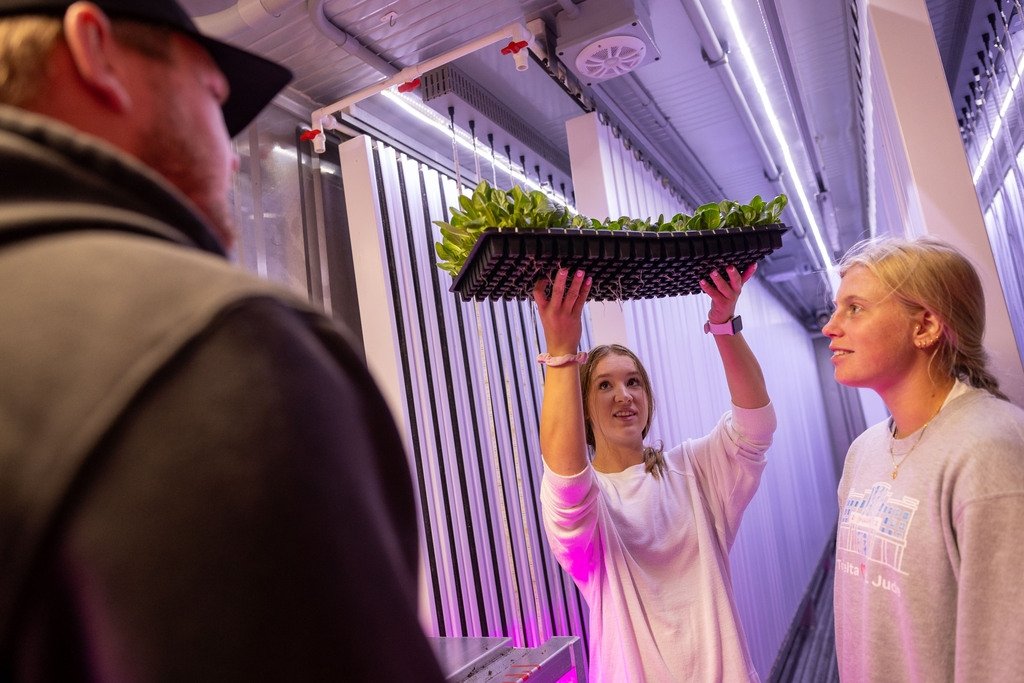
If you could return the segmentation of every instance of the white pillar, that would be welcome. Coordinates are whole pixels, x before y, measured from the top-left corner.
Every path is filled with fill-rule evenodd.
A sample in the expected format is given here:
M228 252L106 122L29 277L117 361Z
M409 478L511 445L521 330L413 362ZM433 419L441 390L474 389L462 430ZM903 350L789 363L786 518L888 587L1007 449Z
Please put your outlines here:
M352 250L357 257L353 259L357 295L366 363L388 405L400 431L407 456L412 453L411 432L404 396L404 384L392 296L386 277L388 266L381 223L381 210L369 136L358 136L339 145L341 171L344 180L345 200ZM417 504L420 545L418 575L418 616L425 631L430 634L433 622L422 523L423 511Z
M991 368L1004 392L1017 404L1024 406L1024 373L981 210L960 135L925 0L862 0L869 23L871 90L875 159L869 159L869 164L884 164L896 187L877 189L879 198L888 193L904 225L880 226L880 230L909 234L929 233L954 245L968 256L980 273L986 296L986 348L991 356ZM878 206L879 216L884 209L893 207Z
M358 257L353 259L362 333L367 366L384 396L404 438L408 442L410 430L405 407L404 388L392 297L385 275L388 269L381 228L381 211L369 137L359 136L339 145L341 171L344 180L345 200L352 250ZM405 443L409 453L411 444Z
M610 200L612 181L608 176L611 163L608 153L606 140L607 132L601 124L595 111L569 120L566 126L576 208L584 215L601 220L612 215ZM592 337L595 345L615 343L630 346L628 339L624 313L620 302L590 302L587 307L590 315ZM614 215L622 215L617 206Z

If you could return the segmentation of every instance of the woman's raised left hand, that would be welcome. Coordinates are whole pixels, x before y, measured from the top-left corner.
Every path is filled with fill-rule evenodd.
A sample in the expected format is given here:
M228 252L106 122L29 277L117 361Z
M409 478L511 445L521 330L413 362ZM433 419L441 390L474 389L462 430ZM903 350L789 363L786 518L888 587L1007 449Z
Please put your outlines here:
M735 266L729 265L725 270L725 275L716 270L711 273L709 280L701 280L699 284L702 291L711 298L711 308L707 319L714 324L719 324L727 322L734 317L737 303L743 286L756 272L757 267L756 263L751 265L741 274Z

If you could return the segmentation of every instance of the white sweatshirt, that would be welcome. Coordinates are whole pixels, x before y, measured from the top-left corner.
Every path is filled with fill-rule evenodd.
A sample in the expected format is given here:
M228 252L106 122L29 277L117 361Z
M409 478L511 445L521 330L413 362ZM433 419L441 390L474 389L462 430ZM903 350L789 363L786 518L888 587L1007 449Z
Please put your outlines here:
M599 682L728 681L759 680L750 660L734 603L728 558L743 512L758 486L776 421L772 405L757 409L732 408L707 436L683 443L665 454L667 469L659 479L645 472L642 463L615 474L598 473L590 466L574 476L562 477L545 467L541 490L544 524L553 553L565 571L572 577L589 605L591 681Z

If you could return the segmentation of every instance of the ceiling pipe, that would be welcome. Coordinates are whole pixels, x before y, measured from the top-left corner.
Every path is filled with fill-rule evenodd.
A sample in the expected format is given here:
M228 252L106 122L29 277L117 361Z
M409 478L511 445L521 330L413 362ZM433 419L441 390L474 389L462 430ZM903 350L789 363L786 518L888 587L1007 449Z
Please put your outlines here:
M302 4L303 0L239 0L236 4L221 11L194 18L193 20L202 33L222 39L231 39L249 30L256 30L264 28L292 7Z
M534 42L534 37L523 23L512 23L496 31L433 58L398 71L386 79L355 92L327 106L313 111L311 115L311 128L319 133L312 138L315 153L323 153L326 148L325 130L332 130L340 125L334 114L343 110L365 99L393 86L409 84L425 73L498 42L507 40L513 43L522 43L511 55L518 71L527 70L529 61L527 47Z
M718 38L699 0L689 1L683 0L684 7L697 33L705 60L712 66L727 60L727 51Z
M698 35L704 57L710 68L715 69L722 80L753 142L763 167L765 177L777 192L787 193L781 170L768 147L747 100L729 63L727 46L720 41L713 28L700 0L680 0ZM795 210L793 230L798 238L804 239L808 236ZM811 250L814 259L818 258L815 250ZM824 267L829 264L820 264Z
M391 76L398 72L398 69L375 53L366 48L363 44L328 19L324 12L324 6L327 0L308 0L307 4L308 14L314 25L318 30L344 50L386 76Z
M704 58L710 68L716 70L742 119L754 144L764 170L765 177L774 184L780 179L781 172L773 157L761 132L729 62L727 49L718 38L713 29L700 0L682 0L685 9L698 34Z
M768 147L763 135L758 127L752 111L746 98L742 93L739 84L726 57L717 63L708 65L719 71L720 77L724 82L736 108L739 112L753 142L764 169L764 175L770 182L775 183L780 180L782 172Z

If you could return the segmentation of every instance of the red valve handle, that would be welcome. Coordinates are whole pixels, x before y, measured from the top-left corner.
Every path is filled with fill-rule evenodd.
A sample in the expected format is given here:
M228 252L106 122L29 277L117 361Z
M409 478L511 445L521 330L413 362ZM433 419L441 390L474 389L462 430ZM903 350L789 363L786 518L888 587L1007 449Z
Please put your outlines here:
M414 79L398 86L397 90L401 93L405 93L413 90L420 85L421 82L419 78Z
M501 49L501 54L505 55L516 54L520 51L528 46L528 42L524 40L525 41L511 41L508 45Z

